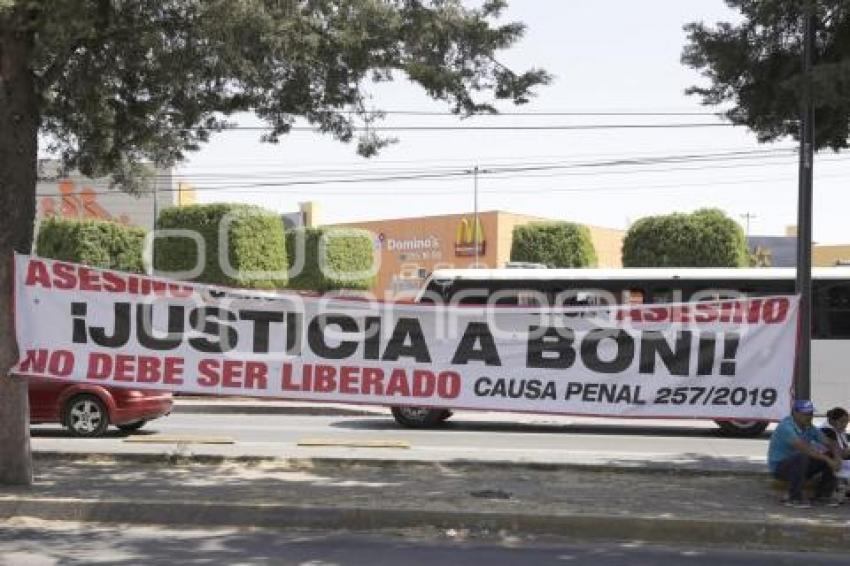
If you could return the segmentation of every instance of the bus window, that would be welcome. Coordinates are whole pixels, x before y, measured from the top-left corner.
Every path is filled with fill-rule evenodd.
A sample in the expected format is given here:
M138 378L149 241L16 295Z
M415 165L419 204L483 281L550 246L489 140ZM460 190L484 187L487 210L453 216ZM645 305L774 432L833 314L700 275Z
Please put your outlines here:
M850 285L846 284L832 286L826 293L824 306L826 311L826 319L828 330L828 335L833 338L850 338Z
M489 304L501 306L545 307L549 305L549 299L547 295L544 291L534 290L501 289L493 293L489 299Z
M554 299L553 306L560 308L580 307L591 306L610 306L618 304L616 298L611 292L600 289L567 289L557 293Z
M650 295L652 304L660 304L679 303L683 302L683 294L681 290L677 289L657 288L659 289L653 289Z
M645 295L643 289L627 289L622 292L623 297L622 304L627 305L640 305L644 304L645 300Z

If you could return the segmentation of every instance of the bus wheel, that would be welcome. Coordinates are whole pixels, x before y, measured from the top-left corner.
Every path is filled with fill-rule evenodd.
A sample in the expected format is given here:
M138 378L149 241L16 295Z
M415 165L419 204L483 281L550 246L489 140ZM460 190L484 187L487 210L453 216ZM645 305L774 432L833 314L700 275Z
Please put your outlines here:
M723 420L725 421L715 421L719 427L722 435L726 437L735 437L739 438L756 437L763 433L767 427L769 423L765 421Z
M433 409L422 407L392 407L391 412L397 423L407 428L429 428L437 425L451 416L451 412L444 409Z

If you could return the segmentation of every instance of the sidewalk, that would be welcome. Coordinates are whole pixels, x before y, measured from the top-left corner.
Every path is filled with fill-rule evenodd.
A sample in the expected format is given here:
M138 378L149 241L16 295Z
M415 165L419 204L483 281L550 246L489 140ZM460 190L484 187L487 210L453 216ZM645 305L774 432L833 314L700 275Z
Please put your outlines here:
M62 454L36 454L36 484L30 489L0 487L0 519L16 516L50 519L177 525L366 530L436 528L477 536L523 534L622 540L821 550L850 549L850 506L804 510L785 508L767 476L534 465L494 465L465 462L447 463L189 458L161 455L108 457Z

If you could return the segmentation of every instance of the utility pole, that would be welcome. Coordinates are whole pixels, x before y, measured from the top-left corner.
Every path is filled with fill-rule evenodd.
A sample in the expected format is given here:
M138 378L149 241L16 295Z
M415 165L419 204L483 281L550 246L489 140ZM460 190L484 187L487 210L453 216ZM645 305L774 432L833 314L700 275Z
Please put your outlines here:
M476 165L471 170L467 170L465 172L473 175L474 187L474 208L473 231L474 259L474 265L477 269L479 262L479 246L480 248L479 228L480 224L479 219L478 186L479 175L491 172L485 169L480 169L478 165Z
M479 225L478 202L478 182L479 168L476 164L473 169L474 183L474 219L473 224L474 258L474 265L477 269L479 265Z
M807 0L804 13L803 64L803 75L804 83L801 113L799 156L798 234L797 243L796 292L800 296L799 319L799 344L795 377L795 398L806 400L811 399L811 297L812 293L811 272L813 169L815 133L815 116L813 100L812 83L813 54L815 45L815 3L811 0Z
M747 213L739 215L742 219L746 220L745 221L746 231L746 236L748 240L750 236L750 226L751 220L757 219L757 215L752 213L747 212Z

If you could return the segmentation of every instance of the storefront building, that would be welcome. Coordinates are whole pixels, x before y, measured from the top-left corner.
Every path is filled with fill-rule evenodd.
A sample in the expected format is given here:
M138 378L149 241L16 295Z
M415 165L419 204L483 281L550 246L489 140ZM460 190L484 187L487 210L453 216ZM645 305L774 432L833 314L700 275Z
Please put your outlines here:
M376 253L380 258L380 267L373 292L380 298L402 299L409 298L418 291L429 274L436 269L472 267L476 265L489 268L504 267L510 260L513 229L517 226L533 223L558 221L553 219L522 215L501 211L480 212L477 228L473 213L380 220L334 225L338 227L366 229L373 234ZM620 230L588 226L598 259L598 267L618 268L622 266L621 251L624 232Z
M39 163L39 180L36 191L37 203L36 223L44 219L56 217L63 218L108 220L153 230L156 217L161 210L174 206L183 206L195 203L195 190L187 184L175 182L171 168L151 169L150 189L138 195L132 195L109 187L109 178L93 179L74 172L67 175L59 175L58 162L46 160Z

